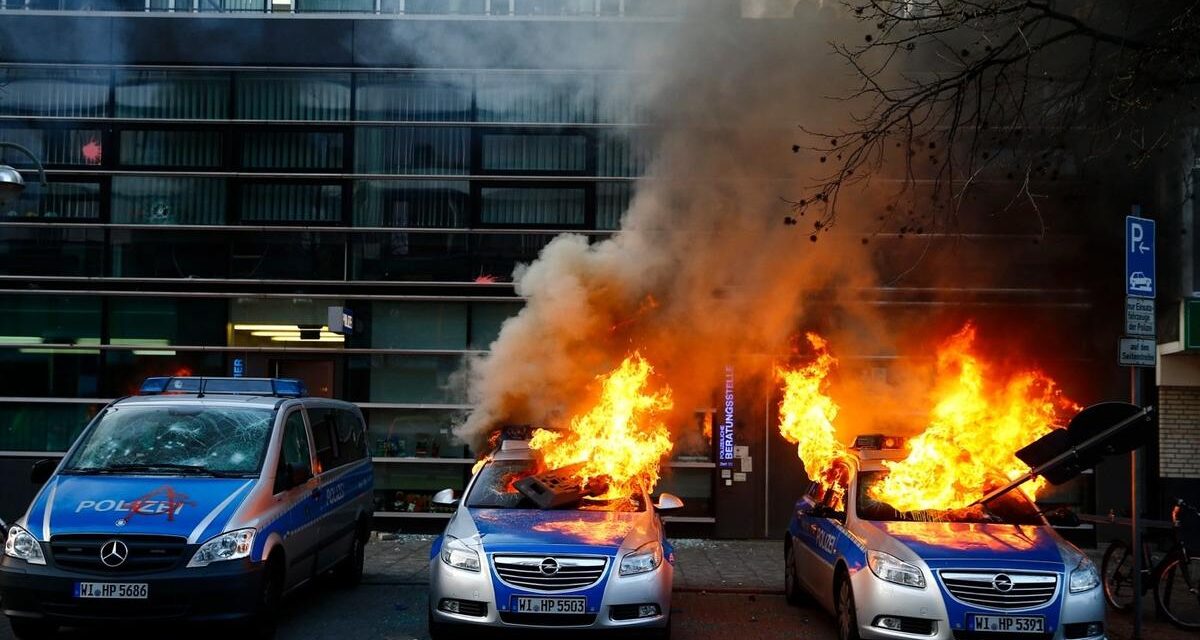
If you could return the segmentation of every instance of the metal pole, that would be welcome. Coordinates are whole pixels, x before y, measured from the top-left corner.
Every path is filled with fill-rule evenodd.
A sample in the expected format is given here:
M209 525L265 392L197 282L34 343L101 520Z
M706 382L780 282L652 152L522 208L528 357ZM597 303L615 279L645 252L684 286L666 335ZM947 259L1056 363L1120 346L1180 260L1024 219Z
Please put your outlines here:
M1140 447L1130 453L1130 462L1131 484L1130 488L1131 514L1131 546L1133 553L1133 610L1134 618L1133 623L1132 640L1141 640L1142 614L1142 555L1141 539L1139 527L1139 502L1138 498L1139 478ZM1142 405L1140 377L1136 367L1130 367L1130 386L1131 402L1138 407Z

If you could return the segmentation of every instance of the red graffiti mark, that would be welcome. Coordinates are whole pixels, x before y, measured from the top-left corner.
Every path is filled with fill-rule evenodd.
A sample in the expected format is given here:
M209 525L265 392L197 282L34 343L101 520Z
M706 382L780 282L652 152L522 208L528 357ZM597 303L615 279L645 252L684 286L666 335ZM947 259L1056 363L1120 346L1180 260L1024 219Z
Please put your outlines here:
M173 521L176 514L184 506L195 506L194 502L189 500L187 495L175 491L170 485L164 485L134 500L129 507L129 514L125 519L129 519L136 515L153 516L166 515L167 522Z
M100 142L93 137L81 148L81 152L87 164L100 164L102 159L102 148Z

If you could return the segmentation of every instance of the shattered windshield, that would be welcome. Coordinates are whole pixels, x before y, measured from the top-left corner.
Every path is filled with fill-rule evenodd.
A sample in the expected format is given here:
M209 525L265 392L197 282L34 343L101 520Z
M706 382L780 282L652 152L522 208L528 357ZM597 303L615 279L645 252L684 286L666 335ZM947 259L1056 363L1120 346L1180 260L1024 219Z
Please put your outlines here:
M523 494L514 486L516 482L538 472L534 460L505 460L489 462L481 469L470 491L465 504L471 508L516 509L539 509L538 505ZM640 494L617 500L602 500L585 497L570 504L568 508L586 511L635 512L645 510L644 499Z
M215 405L187 404L177 405L117 406L108 408L85 436L63 471L70 473L119 473L123 472L212 475L249 475L258 473L268 445L275 413L273 409Z
M1026 525L1044 525L1037 507L1030 502L1020 490L1014 490L983 505L976 505L961 509L900 512L889 504L869 498L869 489L884 478L887 471L866 471L859 474L856 497L856 511L859 518L872 521L895 522L925 522Z

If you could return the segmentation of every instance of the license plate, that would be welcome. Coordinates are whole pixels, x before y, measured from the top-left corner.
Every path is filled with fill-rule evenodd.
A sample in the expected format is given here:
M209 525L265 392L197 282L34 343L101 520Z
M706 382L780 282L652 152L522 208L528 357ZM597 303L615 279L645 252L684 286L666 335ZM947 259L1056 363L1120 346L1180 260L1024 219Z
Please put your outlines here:
M112 583L80 582L75 585L74 596L78 598L117 599L148 599L148 583Z
M1040 616L1004 616L971 614L971 629L975 631L986 632L1031 633L1044 633L1044 618Z
M582 614L586 612L586 599L581 597L563 598L529 597L517 597L517 612L522 613L551 614Z

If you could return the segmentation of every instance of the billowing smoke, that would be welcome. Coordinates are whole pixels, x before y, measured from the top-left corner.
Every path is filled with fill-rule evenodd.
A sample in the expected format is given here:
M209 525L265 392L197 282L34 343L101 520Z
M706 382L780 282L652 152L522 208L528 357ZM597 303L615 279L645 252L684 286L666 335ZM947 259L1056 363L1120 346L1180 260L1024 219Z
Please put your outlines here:
M665 25L648 35L652 46L623 45L641 69L649 69L630 95L654 126L637 137L654 139L652 161L615 236L597 242L580 235L563 235L547 245L536 261L515 271L516 290L527 302L521 313L505 323L488 356L468 363L465 373L470 401L475 408L456 433L479 451L492 430L505 424L554 425L586 403L588 383L637 349L674 390L679 425L696 409L711 406L726 365L734 365L742 378L770 375L774 356L785 352L812 300L820 300L824 314L834 305L854 305L834 295L873 285L875 281L860 235L819 231L805 217L792 227L783 222L793 212L784 198L798 198L825 165L817 154L794 154L791 145L802 137L796 126L831 130L847 117L848 103L829 99L847 90L851 78L829 48L829 40L858 26L835 12L802 2L804 16L783 20L745 20L727 15L690 15L679 25ZM877 209L864 203L840 202L842 228L855 228Z

